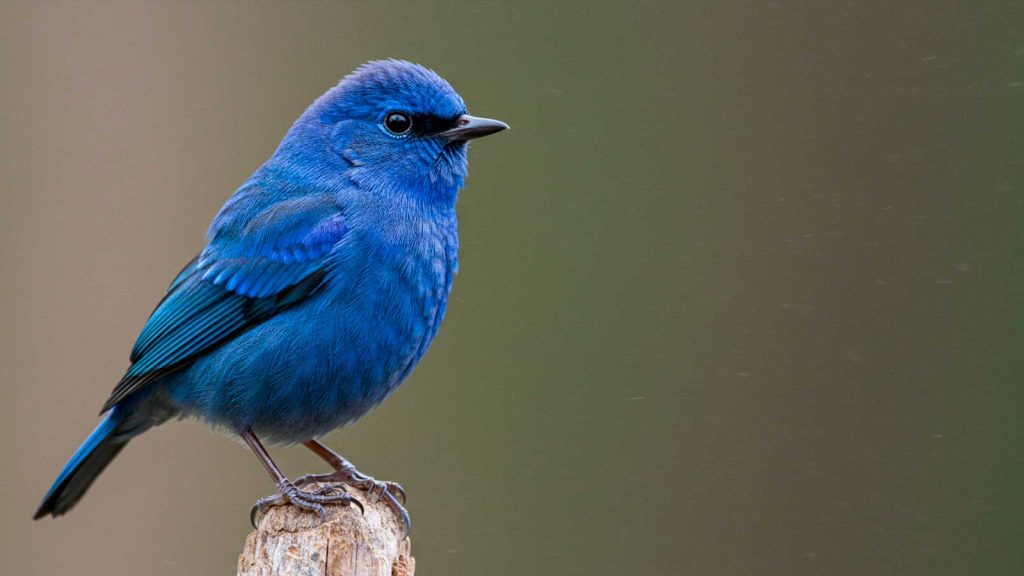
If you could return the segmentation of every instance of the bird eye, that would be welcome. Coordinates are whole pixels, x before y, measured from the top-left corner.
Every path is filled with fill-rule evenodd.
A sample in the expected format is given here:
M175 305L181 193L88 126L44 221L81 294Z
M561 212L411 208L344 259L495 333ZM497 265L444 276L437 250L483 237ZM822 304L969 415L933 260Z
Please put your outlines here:
M384 125L387 130L394 135L406 135L411 129L412 125L412 121L409 115L399 112L391 112L386 117L384 121Z

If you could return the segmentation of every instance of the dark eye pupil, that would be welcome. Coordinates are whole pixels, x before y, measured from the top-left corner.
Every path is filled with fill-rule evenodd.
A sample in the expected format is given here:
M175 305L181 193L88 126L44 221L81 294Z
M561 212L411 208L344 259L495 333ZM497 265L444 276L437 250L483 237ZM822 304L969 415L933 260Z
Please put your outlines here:
M391 132L395 134L403 134L409 131L411 127L411 120L408 115L401 113L390 113L385 120L385 127Z

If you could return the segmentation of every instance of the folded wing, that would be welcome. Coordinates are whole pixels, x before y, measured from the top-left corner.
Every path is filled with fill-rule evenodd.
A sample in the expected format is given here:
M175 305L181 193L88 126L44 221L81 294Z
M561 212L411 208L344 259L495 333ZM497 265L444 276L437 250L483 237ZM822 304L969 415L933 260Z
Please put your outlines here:
M186 266L173 281L164 298L152 314L137 340L131 355L132 364L103 407L104 412L149 383L192 362L197 357L307 297L320 285L327 271L330 253L348 230L340 207L330 196L307 197L270 203L240 195L227 204L211 229L210 242L201 254Z

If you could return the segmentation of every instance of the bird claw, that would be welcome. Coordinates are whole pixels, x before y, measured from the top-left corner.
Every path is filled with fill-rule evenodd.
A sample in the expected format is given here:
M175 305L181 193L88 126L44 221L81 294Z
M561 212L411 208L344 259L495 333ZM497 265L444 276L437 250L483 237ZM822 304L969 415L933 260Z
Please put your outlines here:
M395 497L403 506L406 502L406 492L400 484L388 481L378 481L353 469L343 469L327 474L312 474L301 477L294 482L298 488L311 483L341 483L366 492L374 502L379 501L387 492Z
M322 485L311 491L303 491L293 482L286 480L278 485L279 493L274 495L261 498L255 503L250 512L250 523L256 528L256 517L259 512L264 513L272 507L290 504L300 509L317 513L322 523L326 518L326 511L323 505L327 504L348 505L355 504L363 511L363 504L344 491L343 486L333 485ZM340 488L340 493L335 492Z
M411 531L411 519L404 507L406 500L406 494L401 485L388 481L379 481L360 472L352 466L348 465L338 469L334 472L326 474L312 474L301 477L295 481L295 485L299 487L314 483L341 483L366 492L371 501L377 502L384 498L391 509L400 519L403 525L404 536L408 536Z
M411 519L408 513L404 507L404 494L403 492L402 503L399 503L394 493L388 492L384 492L383 495L387 499L389 507L399 516L403 526L403 539L408 537L411 532Z

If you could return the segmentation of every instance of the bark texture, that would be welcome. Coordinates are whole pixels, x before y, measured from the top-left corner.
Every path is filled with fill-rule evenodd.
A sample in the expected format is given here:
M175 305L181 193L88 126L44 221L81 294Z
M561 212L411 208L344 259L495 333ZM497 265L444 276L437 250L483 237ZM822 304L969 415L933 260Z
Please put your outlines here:
M401 522L383 501L371 502L362 491L348 490L363 504L365 512L361 514L358 506L327 506L327 519L322 523L317 515L291 506L276 507L256 517L257 529L248 535L238 565L238 576L414 576L415 561L410 553L411 541L404 537Z

